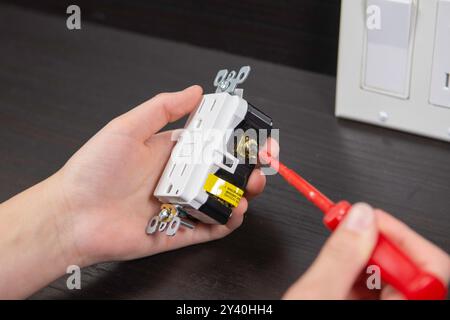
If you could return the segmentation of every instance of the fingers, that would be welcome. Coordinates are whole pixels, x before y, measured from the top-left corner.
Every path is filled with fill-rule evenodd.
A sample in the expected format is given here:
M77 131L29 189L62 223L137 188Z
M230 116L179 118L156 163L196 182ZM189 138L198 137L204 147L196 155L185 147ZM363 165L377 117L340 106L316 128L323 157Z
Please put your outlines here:
M405 300L405 297L390 285L387 285L381 292L380 300Z
M159 177L166 165L169 159L174 145L175 145L176 139L173 138L173 135L176 134L176 130L169 130L154 135L147 139L146 144L149 148L149 152L152 154L151 163L148 163L148 167L151 172Z
M273 138L269 138L268 140L267 138L266 144L260 149L259 154L259 160L262 164L267 165L269 162L267 158L267 155L271 157L272 158L277 158L279 154L279 146L278 142L274 139Z
M450 258L447 253L424 238L408 227L408 226L382 210L377 209L375 211L380 232L381 232L389 239L401 249L414 261L425 270L440 278L446 285L450 281Z
M278 170L278 162L274 162L271 160L277 160L279 153L279 146L277 141L271 138L269 138L263 148L260 149L259 154L259 163L264 166L261 168L261 172L265 175L273 175L277 174Z
M244 215L248 208L248 201L260 194L264 190L266 182L266 177L262 173L260 169L255 169L251 174L248 181L245 194L245 197L241 198L239 205L235 208L233 210L231 218L225 226L215 226L214 235L216 238L220 238L231 232L237 228L241 225L244 217Z
M247 184L245 196L246 196L247 200L250 200L261 193L264 189L266 184L266 176L262 173L260 169L255 169L251 174L250 176Z
M234 230L239 227L242 223L245 214L248 208L248 201L244 196L240 201L238 206L237 207L233 209L232 215L230 219L226 225L225 225L229 231L230 232Z
M226 225L214 225L199 223L196 226L195 230L188 230L191 234L188 242L183 245L188 245L192 244L205 242L222 238L229 234L236 229L241 225L244 217L244 213L247 211L248 205L248 201L244 196L239 203L238 207L233 209L232 215Z
M368 204L355 204L350 210L347 216L330 237L322 249L318 257L303 277L289 289L284 298L289 299L343 299L347 297L353 286L367 263L376 244L377 238L377 232L376 217L373 209Z
M144 141L157 132L170 122L176 121L185 115L193 111L198 105L202 98L202 88L196 85L188 88L182 91L171 93L162 93L145 102L119 117L114 120L120 124L121 130L128 133L141 140Z
M218 239L223 237L227 235L236 229L243 223L244 215L248 208L248 201L244 196L240 201L238 206L232 210L232 215L226 225L217 225L211 226L211 235L210 233L211 239L210 240Z
M263 173L261 169L257 168L252 173L249 178L246 188L246 192L245 195L248 201L261 193L264 189L266 184L266 177L264 173ZM277 157L279 153L279 149L278 144L273 138L268 138L264 146L259 150L261 164L263 161L261 155L266 155L264 154L270 153L273 157Z

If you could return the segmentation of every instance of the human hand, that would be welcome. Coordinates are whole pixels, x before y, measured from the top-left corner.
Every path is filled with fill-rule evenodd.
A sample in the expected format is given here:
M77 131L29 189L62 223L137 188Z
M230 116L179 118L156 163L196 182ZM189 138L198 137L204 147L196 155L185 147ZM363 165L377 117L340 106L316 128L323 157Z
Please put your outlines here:
M378 232L381 232L416 262L419 267L437 276L443 283L448 284L450 277L450 258L445 252L413 231L407 226L382 210L372 208L366 204L355 204L350 210L348 215L326 242L319 255L312 265L298 281L292 285L285 295L284 299L405 299L401 294L389 285L382 286L381 290L368 289L366 282L369 275L365 273L365 268L375 246Z
M52 179L61 197L62 216L58 221L58 229L64 241L72 244L82 266L102 261L132 259L224 237L241 225L248 203L248 199L262 192L265 185L265 177L257 168L250 176L245 196L234 210L230 221L225 225L214 225L198 224L194 230L184 228L180 229L175 237L169 237L162 233L158 233L148 236L145 231L149 219L160 211L160 203L153 196L153 192L168 159L174 143L171 138L172 131L156 133L168 123L172 122L193 111L202 99L202 89L197 85L180 92L160 94L110 122L83 146Z

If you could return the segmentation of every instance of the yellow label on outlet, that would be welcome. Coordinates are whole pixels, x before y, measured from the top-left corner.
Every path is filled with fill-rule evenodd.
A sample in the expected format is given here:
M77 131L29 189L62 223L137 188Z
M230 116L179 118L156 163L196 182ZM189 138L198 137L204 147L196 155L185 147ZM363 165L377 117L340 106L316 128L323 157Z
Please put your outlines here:
M213 195L225 201L234 207L237 207L244 193L244 191L236 186L220 178L213 174L209 174L204 185L204 190Z

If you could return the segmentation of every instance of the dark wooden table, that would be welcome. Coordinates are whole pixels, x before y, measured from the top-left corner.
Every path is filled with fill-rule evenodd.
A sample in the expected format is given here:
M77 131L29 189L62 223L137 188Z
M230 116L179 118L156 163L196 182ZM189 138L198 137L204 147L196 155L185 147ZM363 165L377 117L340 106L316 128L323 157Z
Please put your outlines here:
M212 80L218 69L252 65L253 71L245 85L247 99L273 117L275 126L280 128L281 159L302 173L334 199L363 200L390 211L448 252L450 248L450 144L358 123L336 119L333 114L335 90L334 78L233 55L147 37L86 23L81 31L68 31L65 26L65 14L50 16L0 5L0 201L4 201L16 193L40 181L62 166L75 150L112 118L159 92L179 89L194 83L202 84L206 92L212 91ZM243 226L225 239L129 262L99 264L82 270L82 290L68 291L65 276L35 294L32 298L123 298L228 299L279 298L286 289L312 262L328 235L321 222L321 214L277 177L271 177L264 194L252 202Z

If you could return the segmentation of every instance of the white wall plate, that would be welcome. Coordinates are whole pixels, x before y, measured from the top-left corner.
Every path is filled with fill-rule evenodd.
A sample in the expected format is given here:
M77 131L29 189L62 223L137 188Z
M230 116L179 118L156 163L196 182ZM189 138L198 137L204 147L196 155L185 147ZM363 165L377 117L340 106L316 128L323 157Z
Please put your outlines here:
M360 121L439 139L450 142L450 108L444 107L445 103L434 104L431 93L448 85L446 76L450 71L440 70L440 66L450 65L450 55L441 54L437 51L447 47L439 42L443 38L450 42L449 38L441 35L450 34L450 20L438 25L438 16L446 16L439 11L447 8L449 0L342 0L336 104L336 116ZM367 18L374 13L373 8L367 8L374 5L380 7L381 27L379 32L367 28ZM389 92L389 88L395 88L394 82L405 84L401 92ZM366 72L368 60L378 67L369 66L370 72L377 72L368 76ZM392 32L386 32L386 28L396 28L396 22L398 28ZM432 61L439 56L438 67ZM433 72L433 66L439 71L436 77ZM379 83L384 76L387 83ZM398 79L399 72L402 72L402 79ZM382 59L378 59L380 54L386 56ZM404 38L407 33L410 39ZM443 81L432 81L435 78Z

